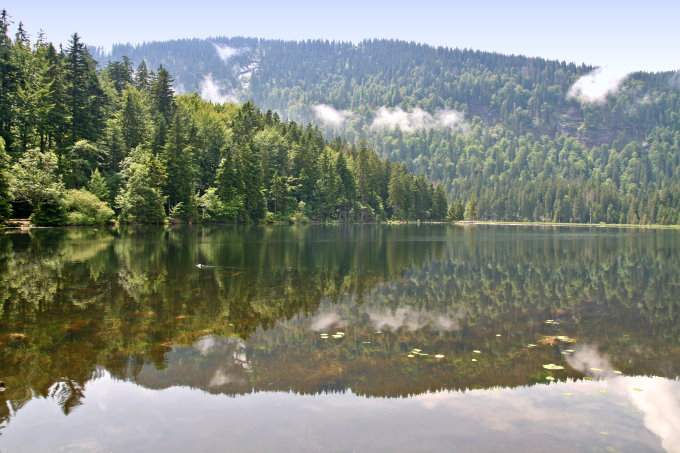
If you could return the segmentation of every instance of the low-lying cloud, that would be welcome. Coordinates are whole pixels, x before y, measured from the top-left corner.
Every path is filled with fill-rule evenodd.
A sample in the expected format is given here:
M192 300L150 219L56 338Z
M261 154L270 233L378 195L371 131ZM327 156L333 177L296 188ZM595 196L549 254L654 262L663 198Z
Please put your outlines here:
M458 312L454 314L446 314L415 310L406 307L402 307L393 311L389 310L373 308L368 308L367 312L374 328L378 330L388 327L394 331L404 326L410 331L414 332L428 326L434 330L442 332L459 330L460 326L459 322L465 316L464 312Z
M570 88L567 94L567 98L575 98L584 103L593 103L600 104L604 103L607 97L618 92L626 78L630 75L630 71L619 69L603 67L605 68L598 68L579 78Z
M230 58L240 53L240 49L235 48L225 45L220 45L214 42L213 44L218 55L221 60L226 63Z
M342 317L335 311L324 312L320 311L312 317L311 322L310 329L314 331L324 331L334 326L343 324Z
M399 107L395 108L380 107L376 113L370 128L375 131L398 128L403 131L409 133L421 130L430 129L436 129L455 128L462 124L464 117L463 113L455 110L442 110L435 113L431 114L420 108L416 108L411 112L405 111Z
M321 121L335 127L340 127L344 125L345 121L349 120L357 116L348 110L338 110L326 104L319 104L311 106L317 118Z
M199 84L200 93L200 97L208 101L215 103L221 103L238 102L233 90L230 89L221 82L214 79L212 74L207 74Z
M609 360L605 355L600 353L596 347L589 345L579 345L572 354L566 356L566 360L569 365L576 370L588 375L594 375L593 369L601 370L602 373L611 373L613 368Z

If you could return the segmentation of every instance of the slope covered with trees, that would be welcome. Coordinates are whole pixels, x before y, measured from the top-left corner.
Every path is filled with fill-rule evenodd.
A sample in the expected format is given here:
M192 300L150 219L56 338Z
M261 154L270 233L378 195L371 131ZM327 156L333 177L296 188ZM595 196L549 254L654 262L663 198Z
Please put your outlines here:
M389 40L365 41L357 44L322 41L291 42L245 38L215 38L211 40L186 40L114 46L111 54L98 53L100 61L129 57L136 62L146 59L150 64L168 66L184 89L217 100L223 98L248 100L298 122L316 121L327 138L339 134L350 142L365 141L384 158L405 163L409 171L424 175L429 182L442 185L450 202L476 200L479 217L484 219L677 224L680 219L680 77L677 73L637 73L626 76L595 97L577 91L578 85L599 76L595 68L536 58L446 48Z
M364 144L354 146L343 140L326 141L318 128L280 120L277 113L259 111L251 102L213 104L194 95L174 95L172 75L160 65L154 73L143 60L135 67L129 57L109 62L100 69L77 33L60 52L41 36L32 42L20 23L14 38L9 36L10 19L3 11L0 32L0 70L3 74L0 95L0 222L8 217L13 206L15 216L31 216L33 223L45 225L106 223L115 218L126 223L161 223L167 220L195 222L266 222L278 220L309 221L370 221L394 219L444 220L449 210L444 190L408 173L405 165L382 160Z

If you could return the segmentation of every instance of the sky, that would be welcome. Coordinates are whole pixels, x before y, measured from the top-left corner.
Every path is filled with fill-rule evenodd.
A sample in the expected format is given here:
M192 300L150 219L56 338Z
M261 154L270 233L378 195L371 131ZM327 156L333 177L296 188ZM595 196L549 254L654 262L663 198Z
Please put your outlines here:
M680 70L680 0L619 1L607 0L542 0L538 1L502 0L411 0L352 0L334 1L312 0L245 0L235 1L119 0L115 2L35 0L4 0L2 7L11 15L13 33L20 20L33 38L41 28L49 41L66 43L73 32L78 32L87 44L108 48L115 43L139 43L147 41L216 36L243 36L292 40L316 38L357 42L367 38L391 38L437 45L540 57L605 67L626 72Z

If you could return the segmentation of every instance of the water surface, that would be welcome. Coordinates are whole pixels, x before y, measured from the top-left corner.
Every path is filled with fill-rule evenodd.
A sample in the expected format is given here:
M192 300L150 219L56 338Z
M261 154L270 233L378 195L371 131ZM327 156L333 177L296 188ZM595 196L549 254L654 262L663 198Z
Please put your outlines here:
M436 451L455 449L459 451L680 451L680 235L677 231L535 227L457 227L445 225L389 226L217 227L145 228L133 230L36 230L0 235L0 378L8 387L0 396L0 451Z

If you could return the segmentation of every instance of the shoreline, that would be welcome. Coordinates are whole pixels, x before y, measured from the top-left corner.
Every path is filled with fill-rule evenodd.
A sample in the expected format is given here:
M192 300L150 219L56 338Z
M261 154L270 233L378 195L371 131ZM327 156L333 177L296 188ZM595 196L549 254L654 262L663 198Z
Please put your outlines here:
M548 222L532 221L506 221L465 220L461 221L395 221L358 223L360 222L319 222L319 221L300 223L275 222L271 224L261 223L246 223L242 224L226 223L170 223L157 224L166 226L187 225L201 226L213 225L246 226L244 225L270 226L337 225L447 225L467 227L474 226L525 226L548 227L595 228L655 229L680 230L680 225L644 224L609 224L601 223L597 224L585 223ZM49 226L38 226L30 224L26 219L9 219L5 225L0 225L0 230L58 229L63 228L99 228L129 226L145 226L153 224L122 224L116 223L104 225L71 225Z

